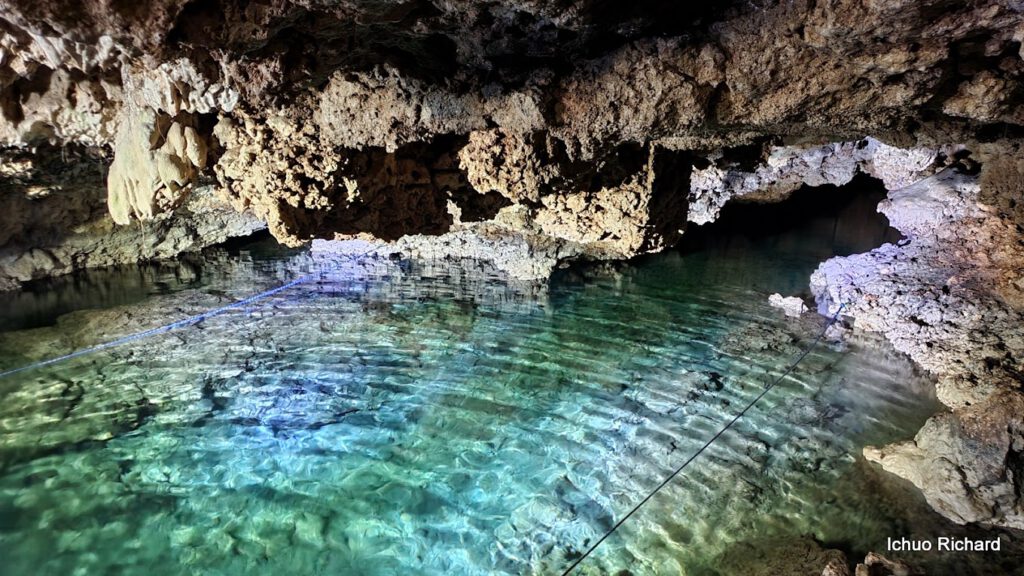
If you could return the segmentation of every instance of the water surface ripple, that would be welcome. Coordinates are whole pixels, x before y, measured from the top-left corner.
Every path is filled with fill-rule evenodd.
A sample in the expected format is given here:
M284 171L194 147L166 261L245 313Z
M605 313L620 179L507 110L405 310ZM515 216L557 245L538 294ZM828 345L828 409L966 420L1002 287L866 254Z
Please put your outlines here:
M600 268L565 273L545 291L527 293L454 264L356 267L185 329L0 381L0 552L9 574L546 574L559 572L783 371L823 326L823 318L787 319L766 304L766 294L727 282L708 283L700 273L714 263L671 254L612 270ZM912 490L862 462L860 447L909 437L937 407L929 383L902 357L878 341L860 340L843 347L820 345L753 410L612 537L579 570L585 574L752 574L761 554L814 540L859 554L878 548L888 535L945 527ZM269 260L199 289L154 296L139 304L69 314L54 326L0 335L2 369L65 352L229 301L286 280L294 269Z

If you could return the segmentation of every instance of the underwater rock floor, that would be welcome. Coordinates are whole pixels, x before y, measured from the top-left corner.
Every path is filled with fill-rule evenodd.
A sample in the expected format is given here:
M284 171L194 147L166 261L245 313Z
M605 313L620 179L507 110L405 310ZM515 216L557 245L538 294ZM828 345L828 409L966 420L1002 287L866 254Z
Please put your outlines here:
M381 262L349 267L195 326L0 380L0 555L9 574L557 574L789 365L824 325L823 318L786 319L749 280L764 260L667 254L614 268L600 267L562 273L547 290L522 290L463 263L418 264ZM880 340L856 340L845 345L821 345L747 416L597 550L580 568L582 574L779 574L778 566L815 574L825 565L810 539L860 558L869 550L883 551L887 536L978 534L979 529L954 527L933 512L910 486L863 462L861 447L910 437L937 408L930 382ZM66 314L55 325L0 334L0 369L15 367L183 317L280 284L309 262L302 256L240 263L200 288L159 295L130 305ZM1018 562L1022 553L1007 539L999 558L933 554L909 560L962 573L986 573L986 562ZM771 263L779 282L799 285L807 270Z

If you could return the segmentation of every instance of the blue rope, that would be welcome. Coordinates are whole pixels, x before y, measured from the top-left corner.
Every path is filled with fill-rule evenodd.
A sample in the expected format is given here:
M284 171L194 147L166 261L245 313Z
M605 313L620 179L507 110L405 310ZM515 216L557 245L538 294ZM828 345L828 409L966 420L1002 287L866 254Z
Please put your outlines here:
M678 467L599 539L579 558L563 572L562 576L568 575L596 550L598 546L602 543L635 513L669 483L728 430L771 390L793 371L796 367L817 345L824 336L829 327L835 323L845 306L842 302L838 309L810 346L808 346L788 368L785 372L769 385L742 410L727 423L700 448Z
M242 307L281 292L308 281L314 278L316 274L309 274L275 288L212 310L148 330L128 335L121 338L64 355L1 372L0 378L43 367L111 348L159 334L194 325L230 310Z
M57 357L1 372L0 379L19 373L47 366L107 349L177 329L191 326L230 310L239 308L274 295L322 275L322 273L305 275L283 285L218 308L165 325L122 337L118 339ZM366 256L380 247L372 246L363 252L351 256L356 259Z

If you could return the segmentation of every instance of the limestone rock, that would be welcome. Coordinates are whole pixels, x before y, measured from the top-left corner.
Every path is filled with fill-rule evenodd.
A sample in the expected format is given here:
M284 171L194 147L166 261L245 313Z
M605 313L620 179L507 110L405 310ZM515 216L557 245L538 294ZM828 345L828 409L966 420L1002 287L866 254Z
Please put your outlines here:
M24 151L3 151L0 155L5 170L0 170L0 208L6 216L0 220L0 288L15 289L23 282L67 273L77 269L173 257L182 252L195 251L235 236L250 234L265 227L251 212L237 212L209 187L201 187L192 193L176 213L158 215L154 220L127 226L115 226L107 211L103 188L103 152L87 149L58 149L38 148L35 154Z
M960 84L955 95L943 103L943 111L953 116L976 118L981 120L1019 124L1024 121L1024 112L1013 99L1014 81L994 71L985 70Z
M857 142L834 143L822 146L772 146L763 153L764 160L750 169L725 154L709 157L713 162L707 167L694 170L690 185L691 206L689 220L698 224L706 224L717 219L719 211L726 202L735 199L750 202L775 202L783 200L802 186L842 185L848 183L859 171L881 179L888 189L900 188L931 175L942 166L938 161L941 150L921 147L906 149L895 148L870 137Z
M596 61L589 62L564 82L555 105L558 119L555 135L567 145L569 158L590 159L610 143L629 142L642 143L654 138L680 134L704 122L715 85L723 79L713 73L716 63L724 63L724 56L709 46L697 55L683 48L677 39L638 42Z
M846 557L841 551L826 548L809 536L801 537L767 537L757 541L735 543L715 562L715 568L726 574L742 574L752 576L792 576L816 574L824 567L830 567L835 570L846 566ZM827 568L825 574L830 574Z
M844 557L843 559L834 559L829 562L822 571L821 576L852 576L850 569Z
M869 552L865 558L864 562L857 565L855 572L855 576L924 576L923 572L900 560L891 560L877 553Z
M1024 349L1020 328L1024 323L1024 307L1015 280L1024 265L1024 256L1012 231L1016 226L1012 212L1002 212L981 199L992 197L981 192L978 176L951 169L892 193L879 207L910 240L902 246L885 245L870 252L826 261L811 278L822 311L833 312L841 301L859 329L882 332L898 349L908 354L937 378L938 398L952 410L932 417L913 441L864 451L867 458L916 484L936 510L958 523L977 522L1024 528L1024 500L1015 463L1024 447L1021 416L1024 404L1019 385ZM1009 186L996 194L1020 194Z
M891 225L912 238L935 236L937 228L952 222L985 217L982 208L971 200L979 194L978 179L951 171L947 171L940 176L890 192L887 199L879 205L879 211L886 215Z
M557 156L559 143L551 136L543 132L506 134L499 130L478 130L470 133L467 144L459 150L460 165L465 172L468 181L475 189L494 191L515 202L538 202L542 196L553 192L562 176L559 164L548 160Z
M108 206L114 223L125 225L134 220L151 220L161 213L171 211L185 199L191 186L206 163L207 144L194 127L151 110L138 110L131 107L123 113L107 182Z
M70 273L75 270L172 258L182 253L195 251L227 240L233 237L250 235L266 227L250 212L238 212L220 199L211 188L200 188L191 195L175 214L162 215L155 220L128 227L115 226L103 209L101 198L98 208L91 211L92 216L77 224L72 233L44 240L35 240L39 246L26 250L20 243L12 242L0 247L0 285L6 289L17 289L23 282Z
M933 174L943 167L939 160L940 156L949 157L959 150L957 146L949 146L938 148L922 147L902 148L891 146L870 137L858 145L859 154L857 154L861 170L870 175L881 180L886 189L893 190L903 188Z
M172 61L164 62L154 68L127 68L123 70L122 82L126 88L127 95L135 105L161 111L172 116L182 112L196 113L229 112L238 104L239 94L236 89L220 81L218 77L210 78L198 69L190 59L180 58Z
M444 234L436 236L407 236L394 243L382 245L376 253L388 255L400 255L422 261L439 261L453 258L490 262L495 268L514 280L535 281L546 281L560 262L579 256L583 251L570 243L557 241L543 235L526 233L491 223L480 223L460 227ZM313 240L311 249L314 254L342 252L348 239L340 238L334 241Z
M314 95L309 103L316 131L336 146L349 148L380 147L389 153L408 143L428 139L439 134L467 134L493 123L518 132L541 129L545 123L537 96L530 90L503 90L495 88L486 91L459 93L445 90L402 75L391 67L360 74L334 74L322 91Z
M865 449L865 456L887 470L910 480L921 488L932 507L958 523L983 522L1018 528L1024 527L1024 508L1016 487L1019 471L1012 465L1024 440L1023 398L1020 394L1003 390L980 403L929 419L913 441L877 449Z
M106 78L77 79L72 72L62 69L54 71L39 68L25 78L17 79L0 93L0 103L6 112L0 119L0 143L22 146L52 139L88 145L110 144L116 131L117 101L120 97L120 86Z
M783 297L781 294L775 293L769 296L768 301L770 305L783 310L786 315L792 317L798 317L808 310L802 299L798 297Z
M151 1L140 11L116 4L88 2L73 10L51 1L6 0L0 31L0 81L6 88L0 143L24 144L47 140L114 146L109 195L113 219L120 223L174 210L198 177L216 177L233 206L256 211L281 241L294 245L319 237L366 232L383 238L448 232L447 201L483 219L495 215L491 191L527 208L526 226L559 239L588 245L595 256L623 257L670 245L688 222L710 222L728 200L777 201L801 185L844 184L858 170L877 176L890 188L907 186L944 164L943 144L975 138L978 123L1019 123L1011 98L1020 89L1019 14L1001 2L982 2L927 18L897 2L707 6L697 8L602 6L606 20L550 0L434 3L422 14L395 14L388 3L328 2L311 5L224 3L215 11L176 0ZM660 169L658 160L675 154L692 160L693 175L678 157ZM752 164L730 158L766 146ZM215 169L205 170L203 147L216 152ZM687 198L671 199L665 188L686 190ZM658 185L677 170L683 175L671 186Z

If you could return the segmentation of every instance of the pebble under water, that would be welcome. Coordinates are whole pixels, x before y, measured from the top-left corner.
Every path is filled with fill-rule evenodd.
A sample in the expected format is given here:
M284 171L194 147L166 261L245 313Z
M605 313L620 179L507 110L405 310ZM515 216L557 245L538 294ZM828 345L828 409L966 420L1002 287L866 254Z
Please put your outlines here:
M811 226L746 243L664 254L621 265L580 267L559 273L547 287L508 284L473 262L414 263L370 260L327 267L323 278L194 326L0 380L0 572L7 574L553 574L562 570L789 365L825 324L814 314L793 321L767 305L767 289L800 291L822 254L784 247L832 244ZM987 535L978 528L954 527L930 510L913 487L862 461L861 447L909 438L938 408L930 381L879 339L859 338L843 345L821 344L754 409L597 550L579 569L580 574L744 574L821 573L815 542L859 558L892 536ZM193 314L269 288L324 265L303 252L248 257L244 252L215 259L201 286L164 291L124 305L63 313L52 325L0 333L0 371L64 353ZM937 553L907 557L937 574L983 574L1022 557L1006 539L1000 557Z

